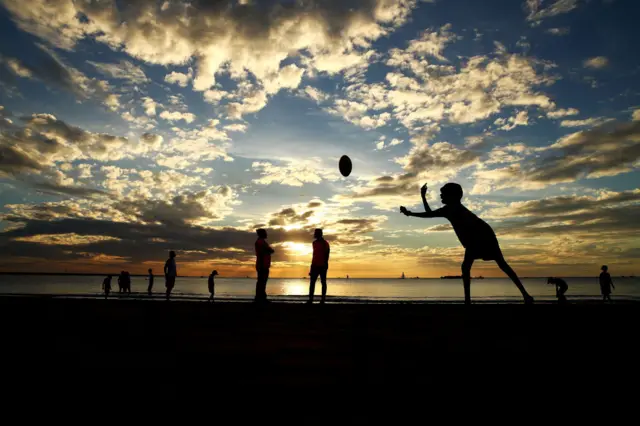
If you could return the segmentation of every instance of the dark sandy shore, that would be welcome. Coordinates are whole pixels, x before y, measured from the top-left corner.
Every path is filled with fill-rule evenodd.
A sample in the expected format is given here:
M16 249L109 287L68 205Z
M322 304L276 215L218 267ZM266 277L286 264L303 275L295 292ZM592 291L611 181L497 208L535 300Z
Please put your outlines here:
M461 305L413 304L335 305L272 304L262 307L247 303L158 302L138 300L87 300L26 297L0 297L0 313L2 317L4 356L21 360L36 359L39 365L66 365L96 367L165 368L189 371L208 370L241 382L329 383L408 380L420 381L438 369L438 360L464 356L471 371L480 359L515 361L514 355L553 362L557 359L567 368L574 359L592 359L596 367L604 358L618 361L636 352L637 332L640 316L639 304L630 302L607 305L588 303L565 306L547 305Z

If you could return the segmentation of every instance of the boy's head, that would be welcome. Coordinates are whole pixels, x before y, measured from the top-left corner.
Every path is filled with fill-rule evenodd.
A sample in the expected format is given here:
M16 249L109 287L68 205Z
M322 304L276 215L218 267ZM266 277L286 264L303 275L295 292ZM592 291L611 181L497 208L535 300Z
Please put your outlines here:
M148 270L149 275L150 274L152 273L152 269L150 267Z
M319 229L315 229L314 234L314 238L318 239L323 237L323 230L318 228Z
M447 183L442 187L440 191L441 201L445 204L459 204L463 196L463 192L462 188L459 184L455 183Z
M211 274L211 275L215 276L219 274L218 273L217 270L213 270Z
M169 256L171 257L169 258L173 258L177 256L176 255L175 251L170 251Z
M607 272L608 271L608 267L607 265L603 265L601 268L601 269L603 272Z
M547 282L547 284L552 284L555 280L555 278L553 277L548 277Z
M261 228L256 231L259 238L267 239L267 232L266 230Z

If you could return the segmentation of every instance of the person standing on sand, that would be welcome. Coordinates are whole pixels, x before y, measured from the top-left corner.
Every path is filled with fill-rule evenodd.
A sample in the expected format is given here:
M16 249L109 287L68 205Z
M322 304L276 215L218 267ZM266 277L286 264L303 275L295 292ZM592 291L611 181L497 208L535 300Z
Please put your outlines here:
M566 304L567 300L565 294L568 289L568 285L564 279L553 277L549 277L546 284L555 284L556 290L556 295L559 304Z
M113 276L109 275L103 280L102 287L103 292L104 290L105 299L107 299L111 290L111 283L112 277Z
M148 287L147 291L149 296L151 296L154 282L154 276L151 268L149 268L148 271Z
M131 277L129 272L125 270L124 275L124 285L126 293L129 295L131 294Z
M208 290L210 294L209 300L210 302L214 302L215 287L214 277L219 274L218 273L216 269L209 275L208 280Z
M258 303L262 303L267 302L266 286L268 281L271 263L271 256L274 252L266 240L267 238L267 231L264 229L258 229L257 231L258 238L255 243L257 277L255 298L254 301Z
M610 289L615 289L613 282L609 273L608 272L608 266L604 264L601 268L601 272L599 277L599 281L601 290L601 293L603 297L603 302L607 301L611 302L611 298L610 295L612 290Z
M526 304L531 304L534 300L527 292L517 275L505 260L494 232L489 225L466 208L461 202L463 191L461 186L456 183L448 183L440 189L441 202L446 206L436 210L431 210L426 200L427 184L423 185L421 189L421 197L426 212L414 213L401 206L399 211L407 216L423 218L443 217L449 220L460 242L466 248L463 262L461 266L465 297L465 304L471 304L470 289L470 275L472 266L475 259L494 260L497 264L511 279L520 291Z
M323 229L315 229L314 234L315 239L312 244L313 250L312 261L309 274L310 276L309 299L307 303L312 305L314 297L315 286L318 276L320 276L322 288L322 294L321 303L324 305L327 291L327 284L326 279L328 268L328 263L330 255L330 247L328 242L323 237Z
M117 280L119 289L119 293L124 293L122 292L126 291L125 276L125 271L121 271L121 272Z
M177 267L175 258L177 254L173 251L170 251L169 258L166 262L164 266L164 270L166 291L166 300L169 301L170 297L173 287L174 289L175 282L177 275Z

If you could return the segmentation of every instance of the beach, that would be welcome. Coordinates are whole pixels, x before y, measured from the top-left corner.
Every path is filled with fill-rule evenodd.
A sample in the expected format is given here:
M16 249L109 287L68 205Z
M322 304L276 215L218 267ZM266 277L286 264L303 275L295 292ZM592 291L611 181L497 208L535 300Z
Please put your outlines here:
M457 304L333 304L309 306L297 303L271 303L265 306L243 303L216 302L74 299L31 296L2 296L0 308L4 326L5 356L23 360L37 355L39 365L54 368L65 366L107 368L113 367L206 370L238 382L309 384L365 383L369 381L419 381L433 373L433 365L426 360L448 359L460 355L472 360L490 359L514 362L514 356L551 361L561 359L565 363L587 356L597 361L601 355L620 362L634 352L640 312L636 301L618 301L608 306L588 300L561 307L554 304L525 305L484 303L468 306Z

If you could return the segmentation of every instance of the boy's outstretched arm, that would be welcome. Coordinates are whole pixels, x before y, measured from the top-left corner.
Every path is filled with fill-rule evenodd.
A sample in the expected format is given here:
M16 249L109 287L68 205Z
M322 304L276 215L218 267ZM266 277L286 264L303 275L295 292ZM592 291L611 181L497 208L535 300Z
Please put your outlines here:
M432 210L428 204L427 199L426 201L427 184L424 184L421 188L421 196L425 210L426 212L414 213L408 210L403 206L400 207L400 211L407 216L410 216L424 218L440 217L442 216L439 212L439 210Z

